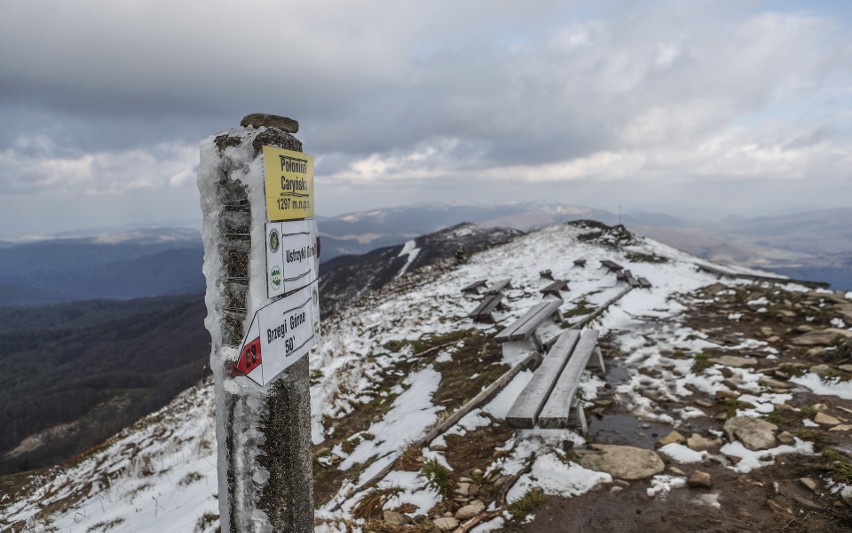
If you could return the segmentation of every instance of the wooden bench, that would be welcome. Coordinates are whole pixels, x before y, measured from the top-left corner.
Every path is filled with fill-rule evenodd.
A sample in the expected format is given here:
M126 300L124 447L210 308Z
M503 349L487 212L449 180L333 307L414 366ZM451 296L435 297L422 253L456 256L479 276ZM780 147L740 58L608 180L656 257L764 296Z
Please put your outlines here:
M578 259L573 261L574 266L578 267L583 268L586 266L587 260L585 259Z
M623 281L627 283L632 287L638 287L638 281L629 269L624 269L616 273L616 279L619 281Z
M561 299L560 291L569 291L568 282L563 280L556 280L550 284L540 290L540 292L546 295L552 295L557 297Z
M481 288L486 288L486 280L477 280L461 289L461 292L469 294L479 294Z
M503 307L502 303L503 294L499 293L495 294L484 296L477 308L467 315L469 317L478 322L491 323L496 323L493 314L495 309Z
M620 270L616 274L616 279L619 281L623 281L629 284L631 287L636 288L640 286L638 281L633 275L631 271L627 269Z
M502 343L532 339L537 346L540 346L540 342L535 335L536 330L540 324L547 319L555 315L559 315L559 308L563 302L557 300L553 300L549 299L541 302L529 309L525 314L495 336L495 340Z
M503 279L505 280L500 280L494 283L494 285L486 290L484 294L488 295L495 294L502 292L503 290L507 288L511 289L511 280L507 279Z
M596 366L603 370L603 361L600 351L596 346L598 333L595 329L582 332L578 330L565 330L550 349L528 383L514 403L506 417L506 421L509 426L516 429L531 429L537 425L542 428L566 428L574 420L569 418L573 411L584 435L589 431L581 401L576 396L581 375L586 366Z
M588 426L582 400L576 397L576 393L579 388L581 374L588 367L597 368L603 373L605 369L602 354L597 346L598 330L587 330L582 333L580 338L570 355L569 360L560 374L547 401L538 416L538 425L542 428L568 428L572 420L571 415L573 411L584 435L588 433ZM558 343L553 348L558 348Z
M610 272L618 272L624 269L623 267L612 261L608 260L601 260L601 267L605 268Z

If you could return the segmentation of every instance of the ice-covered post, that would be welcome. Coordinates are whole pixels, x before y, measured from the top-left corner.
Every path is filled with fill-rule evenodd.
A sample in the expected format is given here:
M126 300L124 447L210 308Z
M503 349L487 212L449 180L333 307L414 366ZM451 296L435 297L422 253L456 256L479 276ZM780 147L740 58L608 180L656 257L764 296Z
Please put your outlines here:
M212 337L211 367L214 374L217 429L220 520L223 532L275 531L313 531L313 495L308 352L319 335L319 306L317 288L319 244L314 220L313 157L302 152L302 143L291 135L299 130L293 119L262 114L245 116L240 127L202 141L198 179L203 217L207 316L205 323Z

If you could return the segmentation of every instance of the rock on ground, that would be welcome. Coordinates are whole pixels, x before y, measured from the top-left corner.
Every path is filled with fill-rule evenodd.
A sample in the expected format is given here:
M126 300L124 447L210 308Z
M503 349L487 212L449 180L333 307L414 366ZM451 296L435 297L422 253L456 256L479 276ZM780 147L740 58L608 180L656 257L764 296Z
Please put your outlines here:
M714 358L710 358L709 362L722 365L736 367L743 367L756 366L758 362L753 359L743 357L726 355L722 355Z
M818 424L823 425L835 426L841 423L841 421L835 417L826 414L822 412L818 412L814 418L814 422Z
M801 346L830 346L841 336L847 337L852 334L848 331L835 328L829 328L825 330L810 331L789 341L794 345Z
M739 439L749 450L756 451L772 448L776 446L776 441L775 432L779 428L775 425L765 420L742 416L726 420L724 428L729 440Z
M636 480L648 478L660 473L666 468L662 460L654 451L641 448L627 446L595 444L592 450L577 450L577 462L583 467L608 473L616 478L626 480Z
M673 443L682 444L686 439L683 435L676 431L673 431L661 439L657 443L657 447L662 447Z
M708 473L696 469L688 479L688 485L691 487L701 488L705 488L709 489L712 488L712 482L711 475Z
M791 445L795 444L795 436L791 433L787 431L784 431L778 435L777 438L780 443L786 445Z
M442 517L434 520L433 521L434 526L443 531L450 530L454 530L459 524L458 520L452 517Z
M456 513L455 518L459 520L467 520L474 517L481 513L485 510L485 504L479 500L475 500L467 505L460 508Z
M398 512L392 511L384 511L383 516L383 521L388 525L397 527L402 526L411 522L411 519L406 515Z
M688 440L687 438L686 445L691 449L697 451L717 451L723 444L720 438L716 437L712 438L708 438L694 432Z

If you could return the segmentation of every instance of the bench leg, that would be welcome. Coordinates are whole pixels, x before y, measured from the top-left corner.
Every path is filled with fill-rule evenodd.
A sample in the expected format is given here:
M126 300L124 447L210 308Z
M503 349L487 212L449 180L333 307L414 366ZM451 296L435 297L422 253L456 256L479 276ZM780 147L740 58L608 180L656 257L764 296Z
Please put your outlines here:
M540 338L537 330L530 335L530 339L535 350L539 353L544 353L544 346Z
M598 369L605 374L605 366L601 351L599 347L596 347L594 351L587 364L587 368L593 368Z
M574 398L571 407L573 412L576 417L578 422L583 436L587 436L589 430L587 421L584 410L583 403L580 399Z

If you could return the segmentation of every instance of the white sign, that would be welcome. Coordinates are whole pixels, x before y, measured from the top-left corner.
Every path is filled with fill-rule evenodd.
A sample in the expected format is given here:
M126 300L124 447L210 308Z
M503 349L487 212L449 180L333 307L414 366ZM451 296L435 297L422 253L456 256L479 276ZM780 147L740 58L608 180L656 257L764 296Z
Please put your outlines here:
M267 289L268 298L273 298L297 290L313 283L317 280L319 264L319 251L318 232L315 220L308 220L270 223L266 223Z
M318 284L314 283L259 309L253 319L240 350L235 369L259 385L264 386L276 379L283 371L308 353L320 336Z

